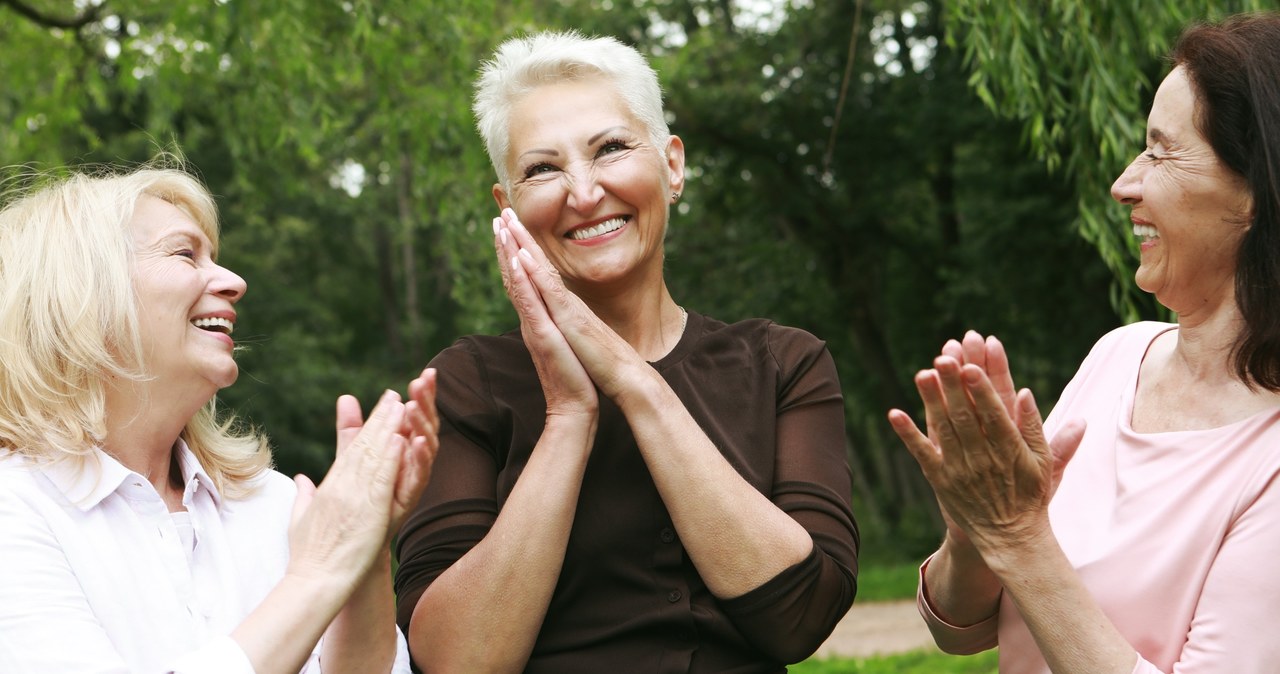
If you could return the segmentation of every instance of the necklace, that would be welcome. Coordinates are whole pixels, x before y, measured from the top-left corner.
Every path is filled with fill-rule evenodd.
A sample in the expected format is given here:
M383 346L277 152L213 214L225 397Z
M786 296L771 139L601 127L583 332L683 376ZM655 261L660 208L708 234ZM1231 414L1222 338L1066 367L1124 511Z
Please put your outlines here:
M688 313L682 306L677 306L680 310L681 314L681 320L680 335L683 335L687 325Z

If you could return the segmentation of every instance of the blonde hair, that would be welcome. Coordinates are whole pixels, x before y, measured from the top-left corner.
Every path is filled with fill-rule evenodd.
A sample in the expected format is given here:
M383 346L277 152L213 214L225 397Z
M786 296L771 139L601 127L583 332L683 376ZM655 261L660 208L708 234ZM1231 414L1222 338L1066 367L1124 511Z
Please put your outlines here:
M166 155L139 169L77 172L59 179L37 178L33 187L22 190L0 212L0 378L0 453L12 452L40 462L70 460L82 462L104 443L106 432L105 406L107 386L110 379L148 379L137 321L137 306L131 278L132 254L129 227L136 204L144 194L168 201L193 220L207 235L217 256L218 228L216 205L208 190L182 167L181 160ZM181 435L222 494L232 497L248 494L250 479L272 465L266 438L251 429L240 430L233 415L219 421L213 398L186 425Z
M603 76L614 85L616 95L622 99L627 108L646 128L655 148L662 152L670 137L657 75L640 52L611 37L588 38L575 31L555 32L549 31L505 41L495 52L493 59L482 64L473 104L478 129L500 183L509 191L511 187L505 159L510 146L509 127L510 112L517 100L539 86Z

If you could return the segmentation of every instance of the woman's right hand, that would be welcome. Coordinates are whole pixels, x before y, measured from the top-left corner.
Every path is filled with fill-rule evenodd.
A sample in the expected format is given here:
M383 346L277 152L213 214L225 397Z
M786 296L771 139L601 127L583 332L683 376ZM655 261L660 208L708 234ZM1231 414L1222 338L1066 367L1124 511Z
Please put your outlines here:
M586 416L594 420L599 408L598 396L594 383L550 315L544 301L520 263L515 260L519 247L503 225L504 214L493 221L496 254L507 294L520 319L522 337L530 353L546 398L548 421L554 417Z
M339 431L338 452L333 464L318 488L305 475L294 478L299 489L290 527L290 560L286 573L318 581L354 588L384 552L398 502L415 501L425 484L435 449L422 443L410 443L405 435L405 408L396 392L386 390L366 421L361 422L359 406L352 396L343 396L338 403ZM412 471L414 475L401 476L402 468Z

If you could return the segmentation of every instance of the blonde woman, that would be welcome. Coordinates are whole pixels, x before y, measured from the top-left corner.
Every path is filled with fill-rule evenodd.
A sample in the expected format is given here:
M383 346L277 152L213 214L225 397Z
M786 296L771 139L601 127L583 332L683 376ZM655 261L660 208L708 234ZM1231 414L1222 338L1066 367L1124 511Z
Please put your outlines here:
M271 469L271 455L263 436L238 430L215 412L214 395L237 379L233 334L246 282L218 263L218 223L213 199L202 185L182 170L158 167L124 173L78 174L17 197L0 212L0 445L0 670L7 673L86 672L407 672L406 648L393 623L388 538L428 480L435 450L434 373L427 371L410 386L418 401L403 405L395 393L386 392L365 421L354 397L342 396L337 403L338 456L319 488L302 476L290 480Z

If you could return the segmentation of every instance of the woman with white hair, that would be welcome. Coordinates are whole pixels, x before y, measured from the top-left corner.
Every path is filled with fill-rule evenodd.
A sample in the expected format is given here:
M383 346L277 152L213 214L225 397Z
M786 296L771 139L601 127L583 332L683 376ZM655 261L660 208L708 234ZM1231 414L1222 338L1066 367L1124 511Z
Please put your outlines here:
M850 508L850 477L845 455L842 398L833 361L823 342L803 331L759 319L727 324L685 309L672 299L663 277L663 242L670 208L685 186L684 143L667 129L656 75L638 52L610 38L588 39L574 33L545 33L505 42L482 70L474 105L479 127L497 174L495 244L506 290L521 320L518 333L465 337L431 361L440 374L441 446L435 478L400 533L397 583L399 610L414 660L425 671L600 672L612 667L639 672L778 672L813 653L847 610L854 597L858 536Z
M319 488L302 475L292 481L273 470L266 439L217 416L213 396L238 378L232 335L246 282L218 263L218 226L214 200L199 182L180 169L152 167L126 173L76 174L19 196L0 211L0 563L0 670L8 674L62 672L232 672L409 672L407 649L393 622L389 539L427 482L435 451L434 372L427 371L409 387L415 399L406 405L388 390L365 421L354 397L342 395L337 404L337 459Z

